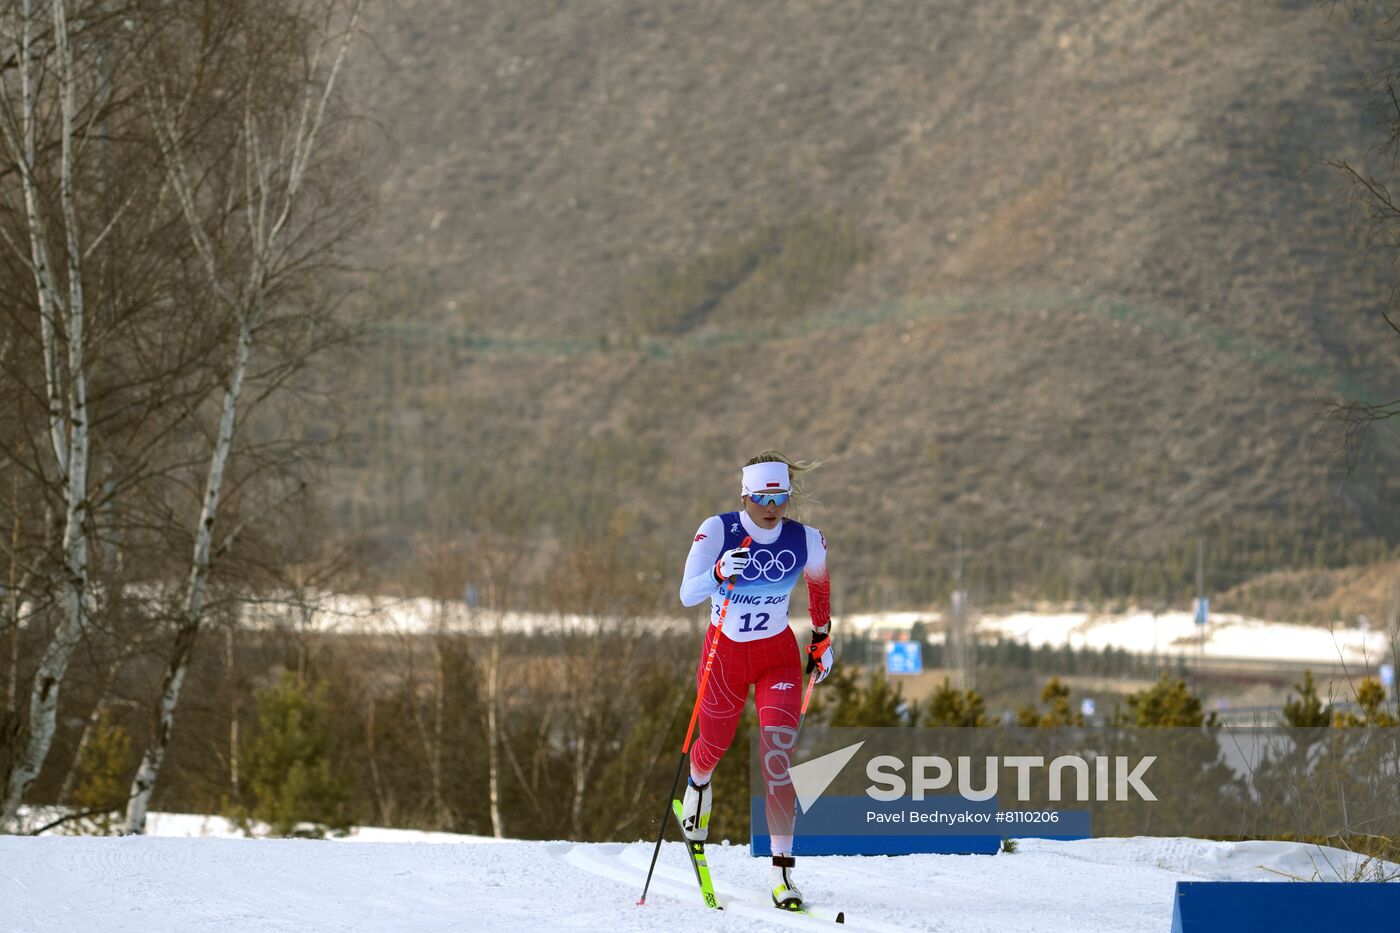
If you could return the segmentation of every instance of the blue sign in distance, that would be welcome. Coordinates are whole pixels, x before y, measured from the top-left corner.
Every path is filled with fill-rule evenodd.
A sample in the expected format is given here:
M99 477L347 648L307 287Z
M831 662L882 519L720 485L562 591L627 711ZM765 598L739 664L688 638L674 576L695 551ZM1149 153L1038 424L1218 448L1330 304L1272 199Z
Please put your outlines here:
M1209 597L1202 597L1196 600L1196 605L1195 624L1203 626L1207 624L1209 616Z
M891 675L913 675L922 674L921 642L914 641L904 642L892 642L887 643L885 653L886 657L887 673Z

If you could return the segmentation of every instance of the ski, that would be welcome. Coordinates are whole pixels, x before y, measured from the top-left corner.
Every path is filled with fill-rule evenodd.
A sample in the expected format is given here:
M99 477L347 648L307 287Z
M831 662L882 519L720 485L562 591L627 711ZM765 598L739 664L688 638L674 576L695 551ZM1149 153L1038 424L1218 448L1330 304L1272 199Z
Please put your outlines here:
M684 837L683 822L683 805L681 800L673 799L672 810L677 822L682 828L682 840L686 847L705 905L710 908L723 910L714 889L706 858L703 842L689 840ZM845 923L844 911L832 912L812 909L807 907L794 908L774 907L786 913L803 915L816 919L841 924Z
M684 837L682 813L682 801L673 798L673 811L678 823L682 828L682 834L703 899L707 907L715 909L723 909L715 894L702 842L690 840Z
M816 919L841 924L845 923L844 911L835 912L834 917L830 912L817 910L806 907L789 908L773 905L777 909L785 913L793 913L807 916Z

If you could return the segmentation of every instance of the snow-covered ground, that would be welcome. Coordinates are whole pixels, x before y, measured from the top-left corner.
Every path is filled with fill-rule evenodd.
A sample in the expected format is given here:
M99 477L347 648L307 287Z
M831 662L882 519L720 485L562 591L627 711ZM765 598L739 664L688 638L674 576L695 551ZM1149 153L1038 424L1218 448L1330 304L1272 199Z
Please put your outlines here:
M1003 637L1032 644L1100 649L1114 647L1136 654L1194 658L1199 649L1206 660L1220 659L1376 666L1390 659L1392 635L1379 628L1361 628L1338 621L1330 627L1290 624L1213 611L1198 650L1201 631L1188 611L1167 611L1154 617L1148 610L1132 609L1117 613L1078 611L974 614L971 628L983 638ZM644 618L628 618L512 611L499 613L470 607L465 599L436 600L425 597L386 597L360 593L311 592L283 594L240 606L241 625L253 629L289 628L307 632L401 637L440 631L469 634L491 633L498 626L505 632L549 634L626 630L694 630L703 623L703 612L683 613ZM905 637L915 623L923 622L927 639L940 642L945 619L941 612L924 610L842 614L836 620L837 631L859 632L890 639ZM132 586L130 596L156 606L164 596L147 586ZM800 632L806 621L797 617L792 623ZM21 614L23 625L32 611L26 606Z
M481 837L360 830L360 844L299 840L253 840L186 835L203 828L224 836L229 828L217 820L166 816L152 824L159 836L119 838L69 837L0 837L0 931L266 931L705 930L841 929L830 922L780 913L767 905L768 866L741 846L710 845L710 864L725 912L703 908L684 851L677 842L666 843L646 906L637 906L652 843L592 844L510 841L481 846ZM1187 839L1132 838L1056 842L1022 839L1015 853L986 856L827 857L799 859L798 880L815 908L846 913L845 929L880 931L1054 931L1058 933L1162 931L1170 928L1174 885L1179 880L1335 880L1353 875L1359 858L1333 849L1278 842L1225 843Z
M438 601L422 598L383 599L351 594L323 594L312 599L316 609L305 611L274 602L245 608L244 623L252 627L296 626L319 632L405 634L431 632L439 626L449 632L486 632L498 624L508 632L571 632L633 627L650 630L669 627L682 630L699 624L699 616L675 616L641 620L603 619L585 616L514 612L496 614L470 609L460 600ZM1115 647L1135 654L1196 657L1201 630L1190 611L1168 611L1155 616L1143 609L1117 613L1067 612L1027 612L978 615L973 627L983 638L1002 637L1038 645L1101 649ZM1274 622L1225 613L1212 613L1201 649L1204 658L1376 666L1390 658L1390 635L1381 630L1336 625L1332 628ZM934 612L890 611L847 615L837 620L839 629L898 639L920 620L931 630L925 634L933 641L941 640L942 615Z
M159 812L153 812L148 815L147 834L153 836L183 838L211 838L242 839L244 835L233 822L222 816ZM425 844L498 843L505 841L491 837L377 827L354 827L348 835L328 837L330 841L341 842L408 843ZM266 834L267 826L256 823L252 826L254 834Z

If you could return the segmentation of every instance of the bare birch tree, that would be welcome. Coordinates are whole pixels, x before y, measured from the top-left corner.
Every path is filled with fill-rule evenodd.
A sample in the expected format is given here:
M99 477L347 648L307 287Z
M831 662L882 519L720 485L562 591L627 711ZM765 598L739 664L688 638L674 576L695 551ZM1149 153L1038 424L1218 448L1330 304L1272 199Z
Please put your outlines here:
M468 579L479 589L479 604L470 611L469 625L481 636L488 639L483 675L485 696L480 711L487 746L488 806L493 837L504 838L505 829L502 787L503 765L509 764L507 702L510 685L505 667L507 663L505 621L517 596L516 581L519 559L519 543L495 532L482 531L462 551ZM519 765L515 763L519 778Z
M455 603L464 597L467 580L468 565L458 544L444 536L435 536L422 550L420 560L426 585L433 602L433 624L431 636L434 663L432 731L427 751L430 774L434 828L449 829L455 824L455 817L447 803L444 788L444 735L447 723L448 648L451 641L460 637L460 632L455 632L451 623ZM426 739L427 730L420 725L420 731Z
M55 0L49 6L47 23L42 22L31 0L22 0L18 8L4 11L19 18L6 23L6 34L19 36L15 55L19 101L14 100L9 80L0 99L0 131L8 157L17 166L27 224L29 261L38 302L51 453L62 482L65 517L61 544L63 612L33 679L25 740L9 774L0 811L0 826L12 825L24 795L42 768L55 734L60 687L81 633L88 596L88 557L87 553L89 421L87 402L86 307L83 272L84 241L74 183L74 166L78 132L77 93L79 77L70 36L67 3ZM53 91L58 118L57 204L49 199L39 152L39 127L47 108L44 83L56 81ZM51 244L59 244L59 265L51 259Z
M279 315L296 315L295 299L310 267L344 230L320 211L331 209L307 196L339 76L357 27L361 3L247 3L220 39L243 57L238 107L225 150L213 150L205 137L199 100L200 75L171 72L166 62L152 61L142 100L155 130L165 170L211 292L234 325L235 334L207 465L184 594L154 720L156 725L133 781L124 827L130 834L144 831L147 809L168 748L181 691L204 615L204 601L216 552L230 544L230 533L216 536L225 481L236 432L250 401L243 396L258 338L270 335ZM262 398L279 388L296 366L276 366L265 381ZM295 94L284 94L287 66L303 68L292 83Z

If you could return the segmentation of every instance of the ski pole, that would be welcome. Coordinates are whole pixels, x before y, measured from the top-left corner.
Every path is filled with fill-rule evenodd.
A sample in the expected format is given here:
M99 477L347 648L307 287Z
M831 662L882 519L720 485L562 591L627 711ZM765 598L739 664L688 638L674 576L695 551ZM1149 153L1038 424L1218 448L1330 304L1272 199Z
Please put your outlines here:
M803 719L807 711L818 676L819 670L813 669L810 675L809 680L804 696L799 717L798 726L799 730ZM829 629L829 618L828 620L828 631Z
M811 699L814 687L817 681L817 671L814 670L810 676L808 684L802 704L799 719L799 730L802 719L805 717Z
M675 798L687 758L707 682L710 674L723 623L735 584L734 577L729 577L725 598L716 623L707 628L707 640L708 648L705 652L706 659L697 690L697 695L672 786L666 804L643 891L637 905L643 907L664 836L671 800ZM739 547L747 548L753 539L747 535ZM712 638L708 628L715 629Z

